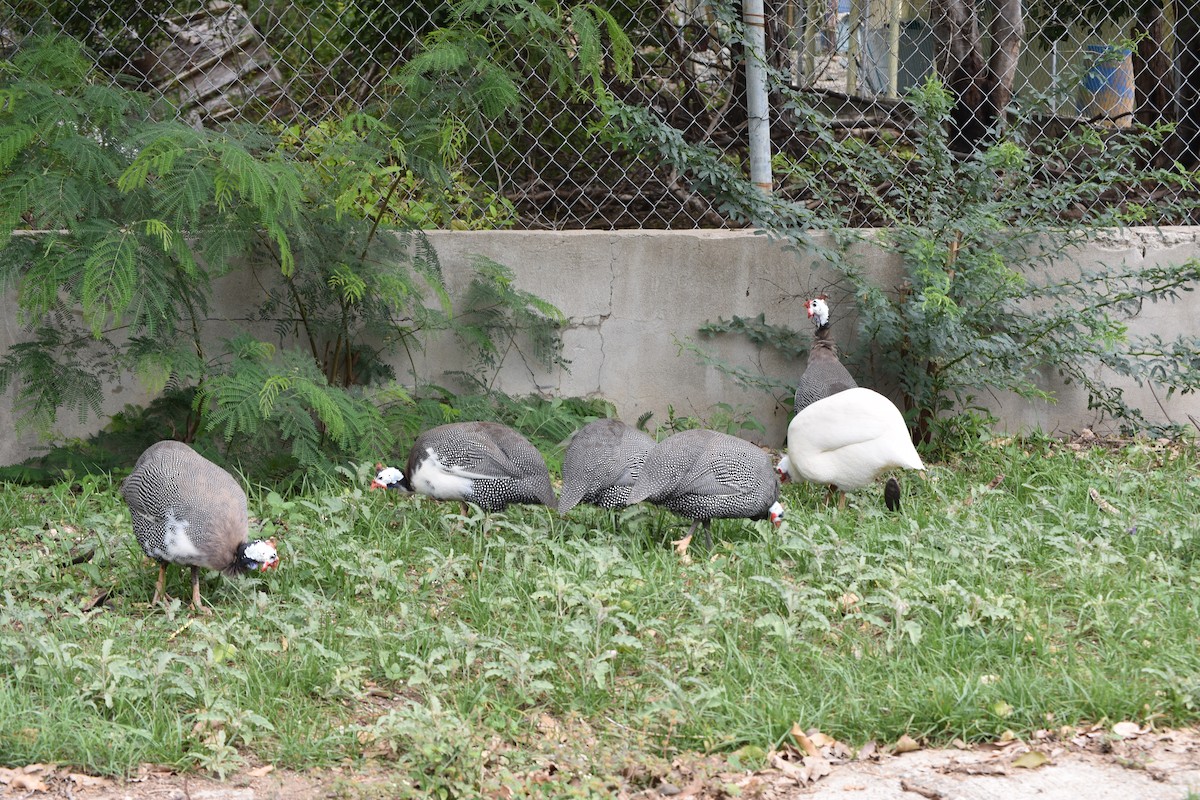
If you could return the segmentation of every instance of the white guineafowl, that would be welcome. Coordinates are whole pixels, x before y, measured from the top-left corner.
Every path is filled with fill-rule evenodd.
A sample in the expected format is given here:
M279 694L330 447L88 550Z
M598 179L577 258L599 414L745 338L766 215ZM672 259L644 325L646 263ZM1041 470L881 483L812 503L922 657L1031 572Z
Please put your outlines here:
M202 567L232 575L255 570L265 570L278 566L279 559L274 540L248 541L247 495L236 480L226 471L181 442L161 441L146 449L138 459L131 474L123 481L120 491L128 506L135 535L144 553L160 563L152 605L165 598L165 580L167 564L177 564L191 567L192 605L199 610L208 610L202 605L199 589L199 572Z
M645 500L694 520L686 536L677 544L681 553L685 552L698 524L703 524L707 546L712 547L710 527L713 518L769 519L775 526L782 522L784 511L779 499L780 488L769 457L763 450L740 438L710 430L687 430L672 435L656 445L647 456L641 472L627 499L632 504Z
M500 423L478 421L446 424L422 432L411 447L405 471L387 467L381 469L371 487L417 492L441 500L458 500L464 503L473 502L486 512L500 511L510 504L543 504L555 508L556 500L545 462L539 451L518 432Z
M812 403L793 419L788 428L787 454L777 468L781 476L829 486L840 494L839 506L845 506L845 492L856 491L871 483L884 471L896 468L924 470L924 465L914 446L900 410L887 398L871 389L856 387ZM886 495L890 509L894 500L898 509L899 493L897 485L888 487Z
M655 444L655 440L647 434L616 419L600 419L587 424L573 434L562 460L562 483L559 495L558 512L564 514L581 502L611 509L626 507L630 490L637 479L648 453Z
M797 414L814 402L858 385L837 356L837 347L830 334L829 311L826 296L819 296L808 301L806 307L808 316L815 324L814 340L811 347L805 370L800 379L795 393L793 414Z

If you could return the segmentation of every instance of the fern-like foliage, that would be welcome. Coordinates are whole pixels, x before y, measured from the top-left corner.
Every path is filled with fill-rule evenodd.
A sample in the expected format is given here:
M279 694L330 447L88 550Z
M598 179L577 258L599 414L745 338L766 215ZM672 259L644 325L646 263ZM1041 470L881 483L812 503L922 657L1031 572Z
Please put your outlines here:
M567 365L561 354L560 335L567 318L558 308L533 294L516 288L513 284L513 273L509 268L483 256L477 256L473 263L476 273L464 298L464 309L459 318L456 333L462 341L474 347L477 354L477 370L468 378L490 389L490 381L483 371L490 370L494 380L508 354L514 354L523 360L527 367L537 366L543 369Z
M558 311L533 295L514 290L504 267L489 263L481 269L478 317L471 321L456 319L435 250L423 234L389 225L397 177L415 165L413 147L377 118L359 113L334 126L317 155L296 156L300 139L251 125L208 131L157 119L143 96L109 84L72 40L61 37L28 41L3 68L12 79L0 94L0 218L6 243L0 250L0 287L15 287L26 338L0 357L0 392L10 391L27 424L50 431L61 409L98 414L103 384L133 372L150 390L195 390L199 430L219 431L229 450L276 463L271 454L288 451L290 467L327 474L338 457L378 458L393 440L390 427L366 390L393 410L407 407L404 390L378 388L394 380L393 355L415 351L429 332L460 329L476 340L483 358L496 358L499 338L532 342L534 355L546 364L556 356ZM215 280L236 271L262 288L252 321L275 328L278 347L244 334L218 340L210 330Z
M363 395L331 388L311 358L296 350L277 352L274 347L244 335L227 343L233 359L224 373L210 374L196 398L197 407L203 411L206 428L218 432L229 446L238 440L242 449L268 448L275 438L287 443L297 464L330 472L336 459L376 457L389 450L393 440L379 409Z
M587 2L569 6L554 0L458 0L449 4L446 24L423 38L420 52L401 69L394 79L400 91L393 110L406 137L415 144L414 154L432 163L448 164L458 158L468 141L486 137L493 122L514 117L527 100L549 91L565 99L604 91L604 79L628 80L632 74L633 46L617 19L599 3Z
M13 344L0 361L0 395L12 388L14 397L13 408L20 425L43 434L49 434L61 410L75 411L81 422L90 414L99 415L103 394L103 379L110 376L96 366L96 362L109 354L106 347L89 347L86 334L48 326L41 326L34 330L30 340Z

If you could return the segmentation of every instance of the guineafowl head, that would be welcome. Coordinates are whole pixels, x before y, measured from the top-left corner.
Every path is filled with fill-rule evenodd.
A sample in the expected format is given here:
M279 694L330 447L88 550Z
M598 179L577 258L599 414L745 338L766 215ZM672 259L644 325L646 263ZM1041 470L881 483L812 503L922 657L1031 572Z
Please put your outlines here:
M264 540L260 539L239 548L237 567L243 571L252 571L259 570L263 571L278 567L279 559L274 539Z
M786 454L781 459L776 466L775 469L781 483L787 483L790 479L790 470L791 466L790 459Z
M776 527L780 527L785 515L784 508L781 502L777 501L767 509L767 519Z
M822 327L828 323L829 311L826 297L822 295L809 300L806 305L806 309L808 318L814 320L816 327Z
M410 492L412 491L407 479L400 469L389 467L382 467L377 473L375 478L370 485L370 489L379 489L379 488Z

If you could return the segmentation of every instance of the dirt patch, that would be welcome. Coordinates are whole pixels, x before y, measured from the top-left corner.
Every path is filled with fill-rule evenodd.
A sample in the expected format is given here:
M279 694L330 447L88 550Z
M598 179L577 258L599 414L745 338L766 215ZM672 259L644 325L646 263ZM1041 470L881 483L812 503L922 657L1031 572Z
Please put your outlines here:
M754 771L734 771L728 762L714 757L681 758L650 776L643 771L637 781L615 779L613 797L635 800L668 797L690 800L821 798L851 800L988 800L1035 797L1041 800L1183 800L1200 792L1200 730L1148 731L1124 722L1124 728L1097 728L1060 734L1047 732L1030 742L1014 740L967 748L918 749L900 754L884 752L890 748L864 748L854 755L822 757L830 766L803 774L804 755L772 760L771 768ZM313 800L326 797L375 798L395 796L404 778L381 765L368 768L296 772L260 767L223 780L145 768L134 778L122 781L84 775L40 764L20 769L0 769L0 798L65 798L69 800ZM501 799L519 796L509 788L487 793ZM545 781L546 770L525 776L530 784Z

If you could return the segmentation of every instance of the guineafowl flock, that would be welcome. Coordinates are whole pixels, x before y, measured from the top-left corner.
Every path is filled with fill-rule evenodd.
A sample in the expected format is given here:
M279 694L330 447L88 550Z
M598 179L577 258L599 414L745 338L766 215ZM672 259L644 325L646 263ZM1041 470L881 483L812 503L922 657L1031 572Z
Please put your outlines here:
M830 334L827 298L817 297L805 306L816 327L812 352L795 394L795 415L788 428L786 454L775 467L766 451L737 437L710 430L684 430L657 442L649 435L615 419L592 421L573 434L564 453L557 498L542 453L518 432L500 423L479 421L445 424L420 433L412 446L403 470L380 464L370 487L419 493L435 499L473 503L485 512L498 512L512 504L545 505L565 515L581 502L616 510L645 500L694 521L676 549L683 554L699 525L711 549L711 520L723 518L783 521L780 484L788 479L826 485L845 505L845 493L861 489L892 468L924 470L899 409L883 395L858 385L839 360ZM121 487L142 552L159 563L159 573L152 604L165 597L165 570L170 563L191 567L192 606L205 611L199 592L200 567L232 575L277 567L279 559L274 540L250 541L246 494L233 476L179 441L161 441L144 451ZM884 493L889 509L899 509L900 485L891 478Z

